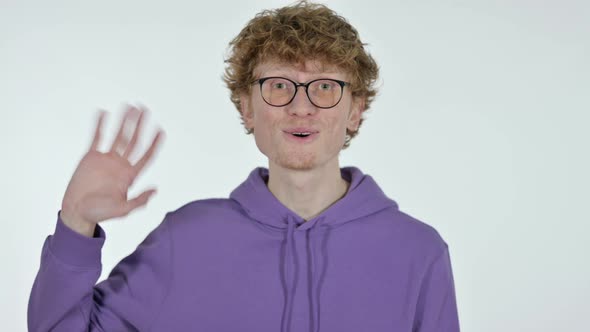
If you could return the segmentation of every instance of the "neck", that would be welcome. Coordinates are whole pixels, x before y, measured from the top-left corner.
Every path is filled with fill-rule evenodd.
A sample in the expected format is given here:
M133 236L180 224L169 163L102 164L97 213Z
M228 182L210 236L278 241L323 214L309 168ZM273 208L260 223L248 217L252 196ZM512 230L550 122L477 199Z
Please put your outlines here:
M269 163L269 178L267 186L273 195L285 206L307 221L318 215L344 196L348 190L350 184L341 177L340 169L338 163L308 170L296 170L284 168L273 163Z

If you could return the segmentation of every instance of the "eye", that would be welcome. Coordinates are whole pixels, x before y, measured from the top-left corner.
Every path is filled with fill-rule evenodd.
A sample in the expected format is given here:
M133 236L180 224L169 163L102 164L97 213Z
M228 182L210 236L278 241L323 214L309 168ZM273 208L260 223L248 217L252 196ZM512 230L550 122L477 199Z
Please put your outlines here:
M276 90L286 90L290 88L289 86L289 82L284 79L279 78L275 78L270 80L269 79L268 83L271 89Z
M337 83L335 81L327 80L320 80L322 81L317 81L315 84L315 89L317 89L317 91L326 92L331 92L335 90L336 88Z

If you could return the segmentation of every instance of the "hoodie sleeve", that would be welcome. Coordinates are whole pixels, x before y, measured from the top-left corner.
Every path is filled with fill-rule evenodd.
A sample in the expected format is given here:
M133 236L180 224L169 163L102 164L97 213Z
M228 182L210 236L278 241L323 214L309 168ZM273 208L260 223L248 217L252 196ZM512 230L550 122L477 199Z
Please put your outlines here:
M445 243L444 249L440 255L434 260L428 268L422 282L418 298L415 318L413 332L460 332L454 282L448 247Z
M30 294L27 315L28 331L141 331L148 330L168 292L171 281L172 248L166 219L147 236L134 252L123 259L113 269L107 279L95 285L101 273L101 251L106 237L103 229L97 224L93 239L74 232L62 222L58 211L58 219L54 234L47 237L43 245L40 266Z

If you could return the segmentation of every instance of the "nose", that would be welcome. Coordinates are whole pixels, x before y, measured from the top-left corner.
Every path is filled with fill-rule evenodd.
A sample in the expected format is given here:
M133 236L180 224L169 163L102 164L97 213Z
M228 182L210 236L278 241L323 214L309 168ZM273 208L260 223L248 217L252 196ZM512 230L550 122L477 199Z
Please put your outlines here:
M318 110L311 102L306 94L305 87L301 86L298 86L296 95L291 103L287 105L287 110L290 115L296 115L303 116L315 114Z

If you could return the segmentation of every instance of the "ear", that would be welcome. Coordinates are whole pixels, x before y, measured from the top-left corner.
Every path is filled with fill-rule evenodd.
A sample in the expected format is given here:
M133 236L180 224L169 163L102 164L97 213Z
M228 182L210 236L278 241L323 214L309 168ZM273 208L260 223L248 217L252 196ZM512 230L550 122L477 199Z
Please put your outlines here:
M246 128L251 129L254 127L254 117L253 110L251 105L249 96L246 94L241 94L240 97L240 111L242 115Z
M350 113L348 118L347 127L350 131L354 132L354 131L358 130L359 124L362 114L365 110L365 97L354 97Z

